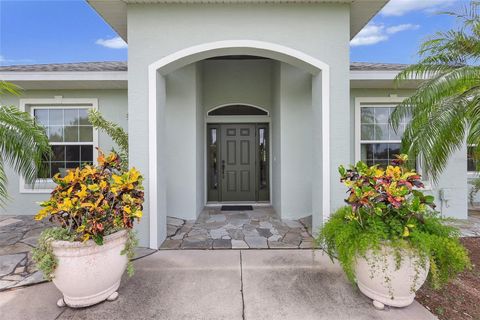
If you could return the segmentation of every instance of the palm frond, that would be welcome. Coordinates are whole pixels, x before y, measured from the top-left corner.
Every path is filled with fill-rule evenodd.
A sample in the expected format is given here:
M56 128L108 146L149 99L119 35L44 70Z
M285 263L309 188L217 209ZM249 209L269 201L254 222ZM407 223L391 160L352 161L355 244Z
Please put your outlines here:
M128 158L128 133L121 127L117 124L111 121L106 120L99 111L90 108L88 115L89 122L97 129L104 131L117 145L120 149L120 154L125 162Z
M27 183L34 183L42 167L42 161L51 151L44 127L36 123L32 117L28 113L24 112L13 106L0 106L0 156L3 162L11 166L15 171L23 176Z
M397 106L391 116L390 121L394 128L398 129L402 119L407 116L411 116L412 120L407 126L402 141L402 150L413 157L421 157L424 169L433 180L437 181L453 153L461 149L465 142L480 145L480 68L477 64L480 58L480 21L478 13L480 2L474 1L461 12L447 12L446 14L456 17L461 24L459 28L443 32L437 32L420 46L419 53L420 58L419 62L408 67L399 74L396 79L397 84L409 79L422 79L422 83L418 87L414 94L407 98Z
M6 203L9 198L7 186L8 181L7 174L6 175L4 164L1 158L0 159L0 207L3 207Z
M0 96L2 96L8 94L16 96L19 96L21 93L22 92L22 88L12 83L11 83L4 81L0 81Z

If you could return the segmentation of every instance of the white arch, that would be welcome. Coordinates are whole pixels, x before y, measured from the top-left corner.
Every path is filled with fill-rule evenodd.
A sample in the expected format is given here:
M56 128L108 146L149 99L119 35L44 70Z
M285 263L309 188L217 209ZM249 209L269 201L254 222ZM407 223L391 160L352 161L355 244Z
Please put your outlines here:
M174 70L200 60L206 59L218 56L233 55L254 55L282 61L293 65L303 69L313 74L317 74L321 71L325 71L330 68L327 64L315 58L300 51L281 45L262 41L250 40L227 40L223 41L212 42L198 45L183 49L167 56L149 65L149 73L159 70L162 75L168 74Z
M159 129L164 127L157 122L163 120L163 110L158 110L157 105L165 103L164 75L189 64L202 60L218 56L235 55L250 55L259 56L281 61L292 65L311 73L314 78L312 82L312 90L321 90L320 98L321 102L321 116L322 166L321 170L322 198L323 199L321 207L324 221L330 213L330 125L329 121L330 101L330 72L328 64L300 51L278 44L253 40L228 40L201 44L183 49L162 58L149 65L148 70L149 92L148 97L149 131L149 186L150 248L159 248L158 233L158 225L159 203L166 201L165 190L160 190L160 200L158 196L158 183L165 180L162 165L162 155L158 156L164 149L158 150L158 141L163 138L163 134L158 136ZM157 94L159 82L162 84L161 93Z

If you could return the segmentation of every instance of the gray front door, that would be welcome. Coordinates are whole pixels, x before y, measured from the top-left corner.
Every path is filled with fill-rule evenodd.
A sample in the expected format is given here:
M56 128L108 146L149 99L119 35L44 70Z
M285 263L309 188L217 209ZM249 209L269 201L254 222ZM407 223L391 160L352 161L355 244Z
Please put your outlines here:
M256 166L255 162L256 158L255 147L255 124L225 124L220 127L221 135L220 139L221 145L220 165L221 193L221 201L255 201L256 197L255 182L256 184L255 173Z

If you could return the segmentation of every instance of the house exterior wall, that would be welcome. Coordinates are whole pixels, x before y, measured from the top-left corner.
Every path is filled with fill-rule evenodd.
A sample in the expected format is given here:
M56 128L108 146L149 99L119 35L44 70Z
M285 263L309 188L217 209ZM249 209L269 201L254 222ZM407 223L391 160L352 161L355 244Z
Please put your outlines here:
M206 5L158 4L154 5L138 4L129 4L127 8L128 15L129 63L129 110L135 113L135 117L129 117L130 139L138 143L132 145L130 156L131 163L140 169L148 178L148 65L179 50L203 43L225 40L259 40L283 45L306 53L329 65L331 69L330 98L331 105L330 122L335 130L331 130L331 151L332 177L336 171L336 167L350 157L350 144L348 139L349 107L348 103L349 75L349 4L304 4L300 5L286 4L219 5ZM342 204L343 189L335 182L330 184L331 196L329 200L334 208ZM146 210L144 219L138 228L142 245L146 245L149 234L148 222L150 213Z
M172 216L184 219L195 219L199 211L197 200L197 192L202 193L203 188L197 189L197 180L203 172L203 168L199 168L197 162L201 156L197 150L197 138L201 129L197 129L198 121L197 112L203 116L203 109L198 106L197 68L194 63L169 74L166 78L166 110L165 115L166 131L166 140L167 148L165 154L167 158L167 212ZM200 193L199 197L204 196Z
M55 96L61 96L64 98L98 99L98 109L106 119L117 123L127 131L127 90L30 90L24 92L21 97L2 96L2 104L20 106L20 99L51 99ZM39 209L38 202L46 200L50 197L48 193L20 193L20 177L9 168L7 168L9 200L4 208L0 208L0 214L27 215L31 215L36 214ZM98 138L98 146L105 152L111 151L114 144L108 135L100 132Z
M468 211L467 204L468 191L467 180L467 157L466 144L461 149L455 152L450 159L445 169L436 183L426 180L426 192L435 196L438 211L444 216L462 219L466 219ZM386 101L390 95L396 95L399 97L406 97L414 92L411 90L398 90L385 88L387 89L352 89L350 93L350 113L352 117L350 121L351 126L350 135L350 140L355 142L355 98L360 97L385 97ZM350 164L356 161L354 154L354 144L352 142ZM445 193L449 199L444 201L440 195L441 193Z
M226 104L235 103L239 103L250 104L271 110L272 102L272 83L271 74L274 63L270 60L262 59L260 60L206 60L201 62L202 68L202 79L203 86L202 90L203 94L202 102L206 112L215 107Z
M274 138L280 139L280 150L274 160L281 159L281 168L280 173L282 183L280 197L281 217L287 219L298 219L312 214L312 142L312 120L311 75L304 71L281 62L279 76L280 80L279 93L279 109L274 111L280 113L279 130L275 132L280 135Z

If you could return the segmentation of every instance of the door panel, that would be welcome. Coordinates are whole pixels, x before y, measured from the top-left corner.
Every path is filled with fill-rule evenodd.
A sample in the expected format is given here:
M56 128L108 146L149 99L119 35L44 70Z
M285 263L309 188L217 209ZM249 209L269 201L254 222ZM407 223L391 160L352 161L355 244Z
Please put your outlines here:
M256 201L255 182L255 124L225 124L220 126L221 134L221 168L222 172L221 179L221 201Z

